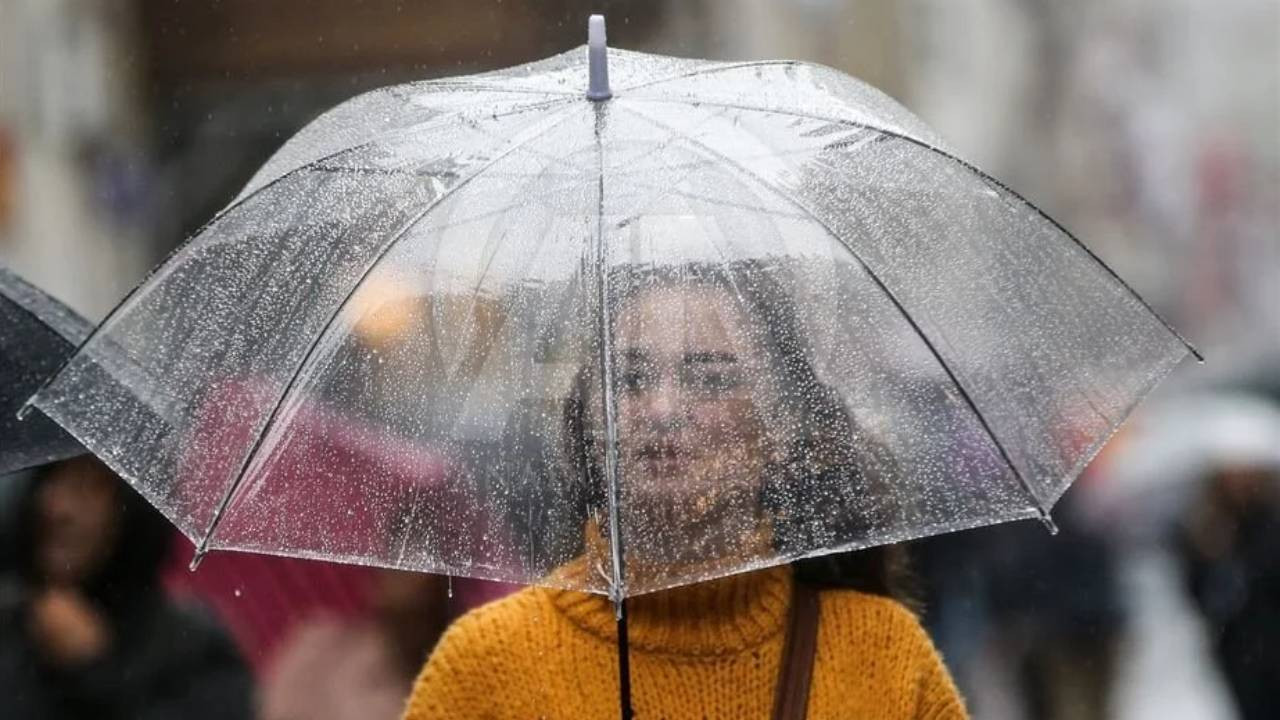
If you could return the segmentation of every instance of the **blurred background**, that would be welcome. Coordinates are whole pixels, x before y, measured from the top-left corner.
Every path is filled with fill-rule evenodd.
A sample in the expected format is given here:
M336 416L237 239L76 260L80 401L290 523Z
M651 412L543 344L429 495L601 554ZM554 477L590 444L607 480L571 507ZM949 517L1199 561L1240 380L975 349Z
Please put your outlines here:
M720 59L792 58L829 64L881 88L937 129L963 156L1013 187L1081 238L1206 355L1208 363L1179 367L1106 448L1056 511L1064 532L1052 540L1035 524L979 530L914 547L928 625L979 718L1246 718L1280 716L1280 702L1267 697L1280 681L1280 228L1280 4L1272 0L1084 0L1067 4L1043 0L428 0L0 0L0 260L96 322L171 250L228 202L279 144L327 107L374 86L514 65L582 44L588 11L607 12L611 45L634 49ZM505 589L471 584L450 588L296 560L263 565L212 558L195 577L185 572L182 541L176 539L165 586L173 593L200 596L232 638L259 688L256 706L264 717L313 716L288 704L324 657L351 659L379 634L339 633L336 626L395 627L414 602L446 618Z

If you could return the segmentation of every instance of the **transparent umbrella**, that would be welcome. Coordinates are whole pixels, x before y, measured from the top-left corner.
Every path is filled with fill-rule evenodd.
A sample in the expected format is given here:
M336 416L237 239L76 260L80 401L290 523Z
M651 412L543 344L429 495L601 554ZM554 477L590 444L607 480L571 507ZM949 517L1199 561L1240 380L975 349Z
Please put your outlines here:
M564 587L621 598L806 557L1020 518L1048 518L1050 508L1140 398L1192 349L1077 240L1020 196L955 155L933 131L887 96L834 70L802 62L712 62L608 50L600 24L589 46L509 70L390 87L359 96L320 117L282 147L232 202L126 299L35 401L163 511L201 548L250 550ZM358 468L297 447L316 447L314 419L325 407L362 420L362 441L434 470L430 478Z
M84 452L80 445L60 427L39 413L21 422L16 416L22 403L71 356L77 346L88 336L91 326L87 321L7 268L0 266L0 475L66 458Z

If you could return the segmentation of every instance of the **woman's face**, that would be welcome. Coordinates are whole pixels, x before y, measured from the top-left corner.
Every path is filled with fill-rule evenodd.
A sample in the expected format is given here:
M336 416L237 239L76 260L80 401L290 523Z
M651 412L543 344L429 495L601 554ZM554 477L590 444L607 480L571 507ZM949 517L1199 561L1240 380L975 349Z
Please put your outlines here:
M726 290L704 286L662 286L641 292L623 306L615 325L615 378L621 490L629 515L657 523L692 523L722 520L725 514L754 514L766 455L759 389L767 369L751 335L755 329Z

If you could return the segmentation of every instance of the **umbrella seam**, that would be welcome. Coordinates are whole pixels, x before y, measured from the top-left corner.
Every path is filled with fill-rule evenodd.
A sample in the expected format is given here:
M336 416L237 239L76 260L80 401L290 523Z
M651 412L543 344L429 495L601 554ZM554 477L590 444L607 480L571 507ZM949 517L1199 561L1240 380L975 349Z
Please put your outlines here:
M932 341L905 308L900 300L852 246L846 242L804 204L783 192L771 182L695 138L685 135L674 128L633 109L629 109L635 116L683 138L769 190L784 200L803 211L834 240L846 249L895 307L928 348L970 408L1005 462L1032 501L1042 518L1049 518L1048 510L1037 494L1013 462L1008 452L959 378L942 356Z
M502 160L516 152L527 144L556 128L571 117L572 113L566 112L562 118L553 122L533 135L518 142L476 170L470 175L442 193L399 231L372 259L313 339L275 403L267 419L258 433L256 440L244 459L235 479L228 488L197 548L192 563L196 564L209 548L212 537L225 514L231 500L242 483L252 462L299 378L336 319L341 315L347 304L371 273L408 232L445 200Z

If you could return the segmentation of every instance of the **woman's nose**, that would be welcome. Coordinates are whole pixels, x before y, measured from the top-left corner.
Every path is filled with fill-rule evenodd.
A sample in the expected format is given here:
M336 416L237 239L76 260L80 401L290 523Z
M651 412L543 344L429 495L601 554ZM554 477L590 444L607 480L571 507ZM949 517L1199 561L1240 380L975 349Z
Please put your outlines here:
M683 411L680 393L674 382L663 382L646 393L643 404L646 419L654 425L663 426L675 423L681 418Z

